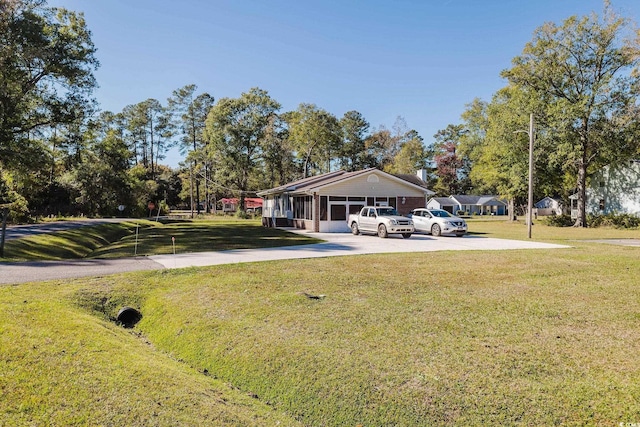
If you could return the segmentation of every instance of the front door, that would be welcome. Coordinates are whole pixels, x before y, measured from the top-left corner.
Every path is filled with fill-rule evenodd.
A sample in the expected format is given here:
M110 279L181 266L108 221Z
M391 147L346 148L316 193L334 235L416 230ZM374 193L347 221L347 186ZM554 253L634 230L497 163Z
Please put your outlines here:
M347 223L347 204L342 201L338 202L329 202L329 216L328 220L329 224L329 232L349 232L349 227Z

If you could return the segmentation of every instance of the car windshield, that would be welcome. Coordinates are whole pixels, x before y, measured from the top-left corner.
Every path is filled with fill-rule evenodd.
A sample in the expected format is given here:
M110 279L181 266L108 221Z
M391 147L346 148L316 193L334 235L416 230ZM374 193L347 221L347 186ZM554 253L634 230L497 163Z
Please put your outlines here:
M398 212L393 208L378 208L378 215L383 216L397 216L398 214Z
M446 218L447 217L452 217L452 216L449 212L442 210L430 210L431 214L436 217Z

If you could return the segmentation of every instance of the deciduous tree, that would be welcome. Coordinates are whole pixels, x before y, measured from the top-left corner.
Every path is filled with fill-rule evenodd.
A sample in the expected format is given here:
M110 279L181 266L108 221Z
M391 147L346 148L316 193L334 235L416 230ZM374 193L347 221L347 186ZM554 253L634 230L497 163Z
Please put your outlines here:
M76 119L77 106L87 102L95 83L93 72L99 64L94 56L95 50L83 16L63 9L47 8L44 1L32 0L0 0L0 13L2 17L2 30L0 34L0 160L7 165L13 160L22 160L20 154L19 145L28 143L28 132L58 123L69 123Z
M214 103L214 97L207 93L203 93L196 96L197 85L192 84L183 87L174 91L168 102L168 108L176 122L176 127L180 129L179 147L182 153L201 150L205 146L204 131L207 116ZM207 162L203 164L195 163L192 166L195 179L196 200L200 202L200 166L204 167L202 172L205 176L209 174ZM198 214L200 210L200 203L197 203ZM205 156L191 156L194 158L203 157Z
M95 85L93 72L98 66L94 46L83 16L60 8L48 8L44 0L0 0L0 170L10 171L14 178L24 182L48 181L49 173L44 173L45 178L37 177L43 165L49 165L47 158L46 132L55 125L77 123L85 117L84 113L91 103L91 92ZM18 181L15 191L22 192Z
M413 130L406 133L403 137L403 141L401 147L393 159L393 162L389 164L385 167L385 171L394 174L415 174L417 170L424 169L426 166L426 153L422 137L414 130Z
M433 147L433 151L435 167L435 174L438 178L434 189L438 195L447 196L453 194L464 194L470 187L468 176L469 170L469 165L458 151L461 139L465 133L464 126L450 124L444 129L439 131L434 135L435 141Z
M262 156L265 133L272 117L280 108L280 104L270 97L266 91L258 88L253 88L248 92L244 93L238 98L222 98L210 111L206 121L205 132L205 139L208 143L208 154L214 165L218 181L240 193L240 210L244 210L244 200L249 187L250 178Z
M323 172L330 172L332 159L338 156L340 137L340 130L339 123L335 116L313 104L300 104L297 110L284 115L289 127L289 136L297 157L302 163L303 177L310 176L313 169Z
M342 131L342 144L339 151L341 168L348 171L353 171L358 170L366 166L368 162L366 157L365 142L370 125L360 113L356 111L349 111L341 118L339 123Z
M639 139L635 134L637 93L634 89L640 82L639 77L631 73L638 63L638 46L624 40L631 28L630 21L614 14L607 2L602 18L596 14L582 17L572 16L559 25L547 23L535 30L534 39L526 45L521 55L513 59L513 67L502 73L515 86L525 88L544 103L547 124L552 127L555 135L555 155L562 160L564 170L574 174L578 197L578 204L576 226L587 227L585 206L587 181L590 175L600 167L617 161L636 152Z

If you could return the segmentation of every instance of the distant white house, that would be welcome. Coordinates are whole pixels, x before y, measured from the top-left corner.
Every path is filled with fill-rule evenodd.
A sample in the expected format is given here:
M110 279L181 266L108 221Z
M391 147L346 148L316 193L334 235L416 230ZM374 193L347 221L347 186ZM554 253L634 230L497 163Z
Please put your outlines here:
M430 199L427 203L427 208L432 209L442 209L456 215L458 211L463 211L470 215L507 215L507 204L494 195L452 195L446 198L440 197Z
M592 176L587 191L586 210L587 214L630 214L640 216L640 160L631 160L621 165L605 167ZM570 195L572 219L577 217L577 208L578 194Z
M538 216L562 215L564 212L564 204L560 198L546 197L534 204Z

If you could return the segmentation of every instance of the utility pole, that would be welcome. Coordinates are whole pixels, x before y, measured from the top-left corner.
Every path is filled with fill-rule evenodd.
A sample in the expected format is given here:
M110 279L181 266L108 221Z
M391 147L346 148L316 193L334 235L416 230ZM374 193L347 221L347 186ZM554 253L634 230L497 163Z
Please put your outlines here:
M191 216L192 220L194 217L194 213L193 194L193 162L191 162L190 165L190 200Z
M531 112L530 119L529 130L518 130L513 133L527 133L529 136L529 161L528 184L528 199L526 216L526 220L528 232L528 238L531 239L532 231L532 220L533 198L533 171L534 167L533 158L534 136L534 116Z
M529 140L529 165L528 188L528 210L527 214L528 234L528 238L531 239L532 231L532 220L533 198L533 157L534 135L534 117L532 112L530 115Z

